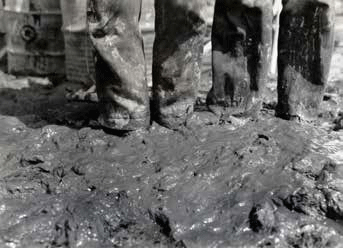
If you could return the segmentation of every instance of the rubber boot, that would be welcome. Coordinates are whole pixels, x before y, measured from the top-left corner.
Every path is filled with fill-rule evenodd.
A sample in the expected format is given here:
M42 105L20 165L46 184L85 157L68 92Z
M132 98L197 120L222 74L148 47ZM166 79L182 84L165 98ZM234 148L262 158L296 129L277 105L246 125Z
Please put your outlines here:
M278 60L278 103L276 111L276 115L285 119L292 119L311 120L317 117L318 108L322 100L328 76L334 43L334 1L328 0L291 0L287 1L283 1L283 11L281 12Z
M177 129L185 124L188 117L192 114L197 95L201 72L201 61L203 49L203 42L206 26L202 11L206 5L206 1L202 0L155 0L155 10L156 14L155 25L155 29L156 35L153 49L153 101L152 105L153 117L155 121L164 126L173 129Z
M100 104L100 113L99 122L106 128L125 131L135 130L140 128L149 126L150 122L150 116L149 99L146 78L145 60L144 57L142 36L139 27L139 21L141 9L141 0L89 0L88 7L89 11L88 22L91 39L96 51L95 58L97 92Z
M272 19L273 21L272 1L260 0L245 1L243 0L216 0L212 32L212 59L213 85L207 97L206 103L211 111L218 115L251 115L255 116L259 111L262 105L262 98L268 78L271 58L272 42Z

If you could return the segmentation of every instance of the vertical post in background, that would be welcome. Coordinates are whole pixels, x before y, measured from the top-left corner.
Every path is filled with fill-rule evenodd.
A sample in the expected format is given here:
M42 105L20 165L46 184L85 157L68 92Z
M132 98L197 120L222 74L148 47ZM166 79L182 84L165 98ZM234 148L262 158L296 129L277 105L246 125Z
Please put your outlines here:
M272 48L271 63L270 67L270 72L271 76L275 77L277 73L277 64L278 48L278 44L280 21L280 16L282 9L282 0L273 0L273 20L272 27L273 31Z
M60 0L61 4L63 23L62 31L64 36L66 60L65 64L66 66L66 76L69 81L75 81L87 83L93 83L95 80L94 53L88 33L87 22L87 0Z

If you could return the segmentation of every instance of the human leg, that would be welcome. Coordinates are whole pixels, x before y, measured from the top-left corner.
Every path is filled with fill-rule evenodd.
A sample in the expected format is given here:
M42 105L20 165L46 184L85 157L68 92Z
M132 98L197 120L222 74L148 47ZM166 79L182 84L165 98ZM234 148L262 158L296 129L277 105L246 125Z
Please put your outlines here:
M306 120L310 120L316 118L318 108L322 99L325 87L327 81L334 42L333 32L334 28L334 1L328 0L284 0L280 20L279 52L278 53L278 102L276 115L285 119L289 119L298 118Z
M159 123L169 128L176 129L184 124L187 118L192 114L197 94L198 85L200 80L201 70L201 60L203 49L203 38L205 30L205 21L202 15L202 11L207 1L201 0L155 0L155 8L156 14L155 29L156 35L154 44L153 59L153 118Z
M272 30L273 8L272 1L258 0L216 0L212 34L212 61L213 85L207 97L207 104L210 109L217 114L237 114L254 112L258 112L261 106L261 97L263 93L265 85L268 79L268 74L270 67L272 36Z
M134 130L143 127L147 127L150 123L149 99L147 86L142 36L139 29L139 21L141 9L141 0L89 0L89 6L90 14L88 18L88 22L91 39L96 51L96 85L100 108L100 115L99 120L102 126L112 129L125 131Z

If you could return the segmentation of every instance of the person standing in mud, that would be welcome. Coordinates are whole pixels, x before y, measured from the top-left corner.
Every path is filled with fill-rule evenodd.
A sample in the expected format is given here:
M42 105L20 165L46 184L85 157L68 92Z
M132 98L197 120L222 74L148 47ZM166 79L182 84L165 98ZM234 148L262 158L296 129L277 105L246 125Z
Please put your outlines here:
M268 1L264 0L216 0L215 10L212 33L212 50L213 86L207 97L207 104L212 111L219 114L225 113L235 115L258 113L262 105L262 99L268 79L268 74L271 64L272 47L279 47L274 56L278 54L278 103L275 115L285 119L298 118L308 120L316 117L316 113L323 96L325 85L327 81L334 41L333 37L334 21L334 0L281 0ZM272 46L273 40L273 31L279 27L279 37L277 46ZM276 15L282 10L279 25L272 26L274 19L279 17L273 15L273 7Z
M205 0L159 0L155 2L156 21L155 25L156 33L153 56L153 94L152 105L150 109L146 76L142 36L139 29L139 23L142 1L138 0L125 1L121 0L89 0L90 15L88 21L91 38L96 50L96 71L97 93L99 98L101 115L99 119L102 126L112 129L126 131L150 126L150 110L154 120L169 128L176 129L184 124L188 116L192 113L197 94L197 87L200 80L201 68L201 59L203 47L203 38L206 26L202 13L202 9L205 5Z
M206 5L206 0L155 0L156 17L155 21L156 35L153 54L153 87L151 106L149 100L146 78L142 37L139 28L142 0L89 0L90 15L88 21L91 38L96 50L96 73L97 91L101 107L100 123L110 129L127 131L149 126L151 117L161 125L174 129L184 125L188 117L192 115L201 73L201 61L205 28L203 10ZM213 85L207 97L207 104L210 110L219 115L227 114L232 115L254 115L259 112L270 66L272 41L273 1L259 0L216 0L212 34L212 51ZM333 44L333 0L283 0L283 11L280 18L280 33L278 55L278 98L277 115L287 119L297 116L305 119L314 115L320 102L327 79Z

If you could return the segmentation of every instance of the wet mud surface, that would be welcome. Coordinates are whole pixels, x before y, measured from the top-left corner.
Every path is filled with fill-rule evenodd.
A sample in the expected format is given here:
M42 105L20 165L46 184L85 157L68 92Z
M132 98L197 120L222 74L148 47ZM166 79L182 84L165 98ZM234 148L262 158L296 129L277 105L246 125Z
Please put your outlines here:
M202 93L199 99L196 113L183 130L177 132L166 129L154 123L149 130L115 135L102 131L97 122L98 112L96 103L67 101L66 94L78 90L82 85L61 81L45 84L36 79L19 79L3 74L0 77L0 248L81 247L91 248L114 247L342 247L343 241L343 85L343 47L336 47L331 69L330 80L317 121L310 123L285 121L274 117L276 94L276 84L271 81L262 111L258 120L230 117L219 119L204 110ZM203 81L209 80L208 67L203 68Z
M300 123L283 121L274 117L272 104L265 104L259 120L232 118L219 120L208 112L202 112L200 106L193 119L189 120L185 129L177 132L163 128L154 123L150 129L119 136L109 134L98 128L96 120L97 113L96 104L81 102L68 102L63 95L78 85L68 84L44 86L31 83L28 87L19 89L1 88L0 93L1 98L0 113L0 207L0 247L335 247L340 247L343 242L343 193L342 146L343 140L339 104L328 104L335 94L341 95L340 84L333 80L329 89L335 93L328 93L323 106L328 106L316 123Z
M209 122L200 128L189 128L179 134L154 125L150 131L133 133L124 137L118 137L90 128L75 129L58 125L47 125L42 128L32 129L16 118L4 116L0 118L1 125L0 186L0 247L230 247L244 246L261 247L339 247L343 241L343 176L342 165L329 159L330 150L320 145L343 138L339 133L328 133L309 126L303 126L273 118L257 121L250 121L241 128L231 130L232 124L213 125Z

